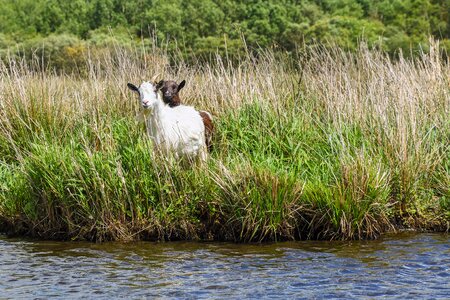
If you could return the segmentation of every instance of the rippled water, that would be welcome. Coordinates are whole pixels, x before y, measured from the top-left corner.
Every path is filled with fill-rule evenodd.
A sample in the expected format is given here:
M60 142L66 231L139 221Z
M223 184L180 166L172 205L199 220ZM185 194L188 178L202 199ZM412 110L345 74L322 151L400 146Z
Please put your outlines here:
M375 241L351 242L296 242L256 245L221 243L188 243L182 242L156 243L144 242L128 244L111 243L99 244L71 242L48 242L0 238L0 298L97 298L222 298L375 298L379 296L389 298L450 299L450 236L443 234L403 234L391 236Z

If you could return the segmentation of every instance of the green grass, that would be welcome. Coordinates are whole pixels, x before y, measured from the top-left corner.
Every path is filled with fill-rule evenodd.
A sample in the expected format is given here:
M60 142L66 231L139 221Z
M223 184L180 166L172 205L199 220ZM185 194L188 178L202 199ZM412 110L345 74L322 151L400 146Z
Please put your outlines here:
M385 232L405 228L420 230L448 230L450 202L448 95L448 73L441 67L431 88L436 93L429 97L412 83L408 86L387 84L387 93L405 93L417 101L405 108L400 100L383 98L375 87L396 68L399 80L423 80L417 73L437 66L404 61L396 63L369 53L360 53L361 57L350 57L355 66L348 61L311 60L304 70L304 83L285 83L296 76L296 69L268 55L258 63L251 59L236 67L207 66L198 70L182 69L165 77L177 78L190 74L194 81L188 87L186 101L215 113L214 150L206 166L190 166L159 155L153 151L143 125L134 120L139 103L125 89L126 82L132 80L119 70L126 69L132 74L146 72L132 63L118 68L111 66L93 77L78 78L67 75L35 74L29 70L3 70L0 131L0 232L56 239L119 240L124 241L144 239L165 240L187 239L248 241L267 241L291 239L351 239L374 238ZM195 89L208 81L214 85L208 97ZM373 69L385 64L386 71L360 68L368 58L374 62ZM392 109L383 112L383 103L373 103L374 99L387 100ZM360 81L345 80L356 74ZM252 79L258 86L253 91ZM341 93L347 93L343 103ZM340 85L334 86L337 80L342 80Z

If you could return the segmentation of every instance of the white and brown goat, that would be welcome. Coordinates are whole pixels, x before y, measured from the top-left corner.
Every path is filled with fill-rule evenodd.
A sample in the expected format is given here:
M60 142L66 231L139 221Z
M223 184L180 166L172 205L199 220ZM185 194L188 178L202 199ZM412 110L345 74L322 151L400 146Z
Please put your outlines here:
M179 94L180 90L185 86L186 82L187 81L183 80L178 84L174 81L170 80L164 81L166 80L161 80L156 86L156 88L161 90L163 97L163 101L168 105L173 108L181 105L181 100ZM213 123L212 116L209 112L205 111L198 111L203 121L205 128L205 140L207 148L210 152L212 149L212 137L214 129L214 125Z

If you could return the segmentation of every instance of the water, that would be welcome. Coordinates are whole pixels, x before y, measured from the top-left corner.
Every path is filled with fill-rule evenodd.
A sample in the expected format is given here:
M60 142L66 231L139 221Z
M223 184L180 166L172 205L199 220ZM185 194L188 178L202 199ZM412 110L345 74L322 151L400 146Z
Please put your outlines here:
M37 241L0 237L0 298L93 298L97 299L116 298L240 298L308 298L355 298L360 299L387 298L450 299L450 236L445 234L403 234L385 237L376 241L348 242L296 242L256 245L221 243L191 243L181 242L159 243L144 242L125 244L116 243L94 244L90 243Z

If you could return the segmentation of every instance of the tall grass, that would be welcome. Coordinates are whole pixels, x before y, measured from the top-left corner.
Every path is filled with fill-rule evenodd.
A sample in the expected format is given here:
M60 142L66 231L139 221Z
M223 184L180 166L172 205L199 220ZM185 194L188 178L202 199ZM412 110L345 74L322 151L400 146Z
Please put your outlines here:
M450 66L435 49L413 60L400 59L393 61L383 53L362 47L352 55L339 49L313 47L298 55L298 59L270 51L263 51L256 57L249 54L235 63L218 56L208 64L188 65L181 60L169 65L170 57L159 49L132 52L118 48L103 56L86 56L88 69L78 73L56 73L35 61L9 60L0 64L0 230L12 234L24 234L46 238L104 240L171 239L208 239L242 241L297 239L348 239L373 238L384 232L405 228L420 230L448 230L450 218ZM165 79L188 80L182 96L184 102L214 113L216 125L214 150L206 167L187 167L170 158L163 158L153 151L143 125L136 120L139 108L138 102L126 88L126 82L139 83L156 75Z

